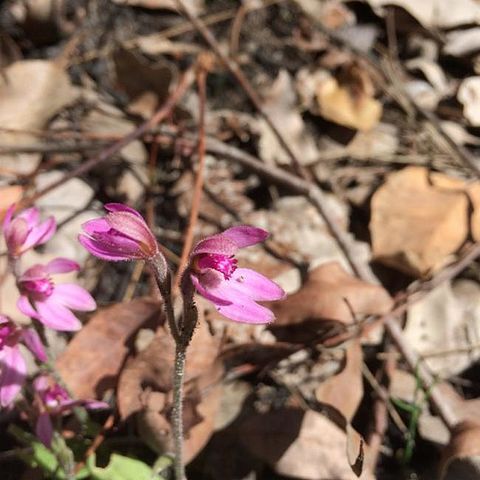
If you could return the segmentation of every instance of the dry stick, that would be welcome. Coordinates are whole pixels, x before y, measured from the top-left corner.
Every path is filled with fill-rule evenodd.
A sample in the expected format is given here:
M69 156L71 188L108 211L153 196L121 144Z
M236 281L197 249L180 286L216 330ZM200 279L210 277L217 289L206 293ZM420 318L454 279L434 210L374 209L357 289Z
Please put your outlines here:
M175 0L180 10L183 12L214 52L219 59L236 79L246 94L253 105L267 123L291 161L296 173L302 176L307 176L302 167L297 157L280 132L271 118L262 105L262 101L237 63L223 52L217 40L202 20L197 17L188 4L181 0Z
M148 120L113 144L102 151L97 155L91 158L63 176L58 180L53 182L31 196L23 200L21 206L24 208L33 204L37 199L53 190L66 182L72 178L85 174L93 168L108 160L130 143L142 136L166 117L172 110L185 93L194 80L194 67L190 67L182 76L176 88L159 110Z
M195 228L198 218L200 208L201 198L204 181L205 159L206 142L205 121L206 95L206 79L207 73L206 69L201 66L198 70L197 77L199 96L199 115L198 138L198 164L193 193L191 208L180 261L174 283L174 295L178 290L183 270L186 266L193 242Z

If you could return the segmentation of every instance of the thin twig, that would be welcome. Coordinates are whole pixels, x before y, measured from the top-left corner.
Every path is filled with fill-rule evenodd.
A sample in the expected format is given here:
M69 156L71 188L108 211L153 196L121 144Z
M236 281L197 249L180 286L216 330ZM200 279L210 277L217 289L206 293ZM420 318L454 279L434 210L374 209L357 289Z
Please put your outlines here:
M178 290L182 273L186 266L193 243L195 227L197 222L200 208L201 198L204 180L206 141L205 122L206 94L206 82L207 70L200 65L197 74L197 79L199 95L199 116L198 139L198 163L193 193L190 213L181 256L174 283L174 293Z
M133 141L141 137L153 127L163 120L172 110L185 93L194 80L194 67L190 67L182 76L176 88L159 110L148 120L116 142L85 162L81 164L73 170L65 174L59 179L51 183L38 192L22 201L22 208L32 205L36 200L73 178L84 174L103 163L119 152L126 146Z
M264 107L260 98L255 90L237 63L237 62L230 58L224 53L215 37L202 20L198 18L187 3L182 0L175 0L180 9L194 26L210 47L219 59L236 79L253 105L269 126L281 146L290 159L295 170L299 175L303 176L307 175L297 157Z

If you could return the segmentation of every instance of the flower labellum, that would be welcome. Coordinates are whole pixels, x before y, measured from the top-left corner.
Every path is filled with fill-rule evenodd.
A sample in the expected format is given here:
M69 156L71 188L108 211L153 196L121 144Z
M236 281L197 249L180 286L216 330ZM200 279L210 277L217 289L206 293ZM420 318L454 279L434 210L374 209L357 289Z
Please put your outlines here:
M43 222L40 222L40 213L37 207L29 208L14 216L15 205L11 205L8 209L3 224L3 231L8 250L9 255L15 258L19 257L28 250L38 245L45 243L52 237L56 230L56 223L54 218L50 217Z
M84 232L78 237L81 244L93 255L104 260L111 261L150 259L159 253L157 241L142 216L134 209L118 203L109 203L104 206L108 213L104 217L88 221L82 225Z
M85 289L75 284L55 284L50 275L54 274L63 273L79 270L79 266L76 262L63 258L57 258L45 265L35 265L24 272L18 280L18 286L21 293L17 306L22 313L38 320L48 327L59 331L73 331L81 329L81 322L70 310L85 311L93 311L96 307L95 300Z
M271 323L274 319L273 311L257 303L257 301L272 301L284 298L285 293L281 287L266 277L253 270L245 268L238 268L238 263L234 256L238 249L262 242L268 237L268 232L256 227L244 225L230 228L219 234L211 236L200 241L192 251L190 259L190 266L188 271L190 278L198 293L214 304L218 312L232 320L239 322L255 324Z

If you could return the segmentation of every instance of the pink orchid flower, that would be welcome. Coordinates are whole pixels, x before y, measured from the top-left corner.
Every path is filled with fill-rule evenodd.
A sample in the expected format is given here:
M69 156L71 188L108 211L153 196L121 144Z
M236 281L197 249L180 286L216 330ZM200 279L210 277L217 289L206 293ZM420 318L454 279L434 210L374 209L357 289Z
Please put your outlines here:
M52 237L56 230L56 223L54 218L50 217L43 222L40 222L40 213L37 207L33 207L25 210L14 217L15 205L11 205L8 209L3 224L3 231L9 254L13 257L19 257L28 250L38 245L45 243Z
M35 265L24 272L18 280L18 287L21 293L17 306L22 313L38 320L48 327L59 331L74 331L81 328L81 322L70 310L85 311L93 311L96 307L95 300L85 289L75 284L55 284L51 277L52 274L66 273L79 270L79 266L76 262L63 258L57 258L45 265Z
M262 242L268 237L268 232L259 228L245 225L230 228L222 233L201 240L193 249L190 259L190 277L198 293L208 300L212 302L219 313L233 321L255 324L271 323L274 319L273 311L257 303L257 301L269 301L282 299L285 295L283 289L274 282L255 271L250 269L237 267L237 261L234 256L238 249Z
M104 217L88 221L81 226L85 233L79 235L79 242L93 255L104 260L113 261L144 259L151 258L159 253L158 245L154 236L142 216L134 209L118 203L109 203L104 206L108 213Z
M20 391L25 380L27 370L25 361L19 348L19 343L22 342L39 360L43 362L47 361L45 350L38 335L33 329L21 328L17 326L6 316L0 315L0 407L6 407L12 403Z
M35 431L37 436L44 445L50 448L53 437L53 427L51 417L70 412L75 406L83 406L88 409L102 409L109 408L109 403L91 400L73 400L65 389L53 381L48 376L42 375L35 379L33 385L38 398L40 402L40 413L37 419Z

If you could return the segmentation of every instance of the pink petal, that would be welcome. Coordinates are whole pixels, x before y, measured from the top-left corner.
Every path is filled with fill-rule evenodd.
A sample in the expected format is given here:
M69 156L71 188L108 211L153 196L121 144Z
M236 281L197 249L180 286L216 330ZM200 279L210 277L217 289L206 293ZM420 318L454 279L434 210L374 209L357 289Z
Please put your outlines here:
M254 300L261 301L268 301L279 300L285 297L285 293L283 289L270 279L253 270L244 268L237 268L229 281L230 287Z
M144 258L140 255L138 245L134 242L127 239L131 244L129 251L125 246L125 241L121 251L114 245L106 245L102 242L88 237L85 235L79 234L78 239L82 246L95 256L101 259L109 261L115 261L130 260L136 258Z
M92 236L98 233L104 233L108 232L111 228L107 221L103 218L99 218L97 219L93 219L86 222L82 224L82 228L87 234Z
M3 221L3 225L2 227L4 231L7 230L11 222L14 212L15 212L16 204L11 204L13 205L10 205L5 214L4 220Z
M156 240L149 228L142 218L134 215L129 212L116 212L114 213L110 213L106 218L107 221L112 228L129 238L147 246L152 255L156 252L157 248Z
M39 361L44 362L48 360L44 346L38 334L34 329L29 328L22 331L22 337L23 341L29 350L36 356Z
M268 232L260 228L247 225L238 226L232 227L224 231L221 235L229 239L236 244L238 248L241 248L257 244L264 241L268 238L269 234Z
M23 246L25 241L28 236L29 230L27 222L23 219L16 217L10 224L9 229L5 231L5 237L8 248L16 250Z
M197 243L191 253L191 257L204 253L210 253L223 255L230 256L235 254L238 250L238 245L230 239L226 237L222 234L217 234L206 238Z
M117 203L109 203L104 205L104 208L109 212L128 212L138 217L143 220L144 220L142 216L139 212L134 209L123 204Z
M39 209L35 207L32 207L22 211L18 216L18 217L23 219L28 222L29 228L32 228L36 226L38 222L40 217L40 213Z
M71 309L81 311L91 311L96 309L96 302L87 290L75 284L60 284L56 286L52 296L55 301Z
M20 351L17 346L13 347L4 346L0 353L0 406L5 407L11 404L20 391L25 380L27 370L25 361Z
M253 324L265 324L270 323L275 319L273 312L267 308L260 305L247 297L238 297L235 302L229 305L223 306L216 305L217 311L227 318L237 322Z
M55 259L51 261L45 266L46 270L49 274L53 274L66 273L80 270L80 265L76 262L72 260L60 257Z
M231 301L221 297L222 291L218 292L211 282L204 282L203 277L210 273L219 275L219 281L227 282L223 279L223 275L218 272L213 271L204 273L201 280L194 275L191 275L191 279L194 286L199 294L216 305L227 305L231 304Z
M21 295L17 302L17 308L24 314L29 317L38 319L38 314L31 304L30 301L27 296L23 295Z
M39 415L36 423L35 432L40 441L48 448L50 448L52 443L53 435L53 426L49 414L44 412Z
M38 319L46 326L59 331L75 331L81 329L82 324L78 318L66 307L53 301L52 302L52 296L41 302L39 301L35 302L35 306L38 313Z
M56 231L56 222L53 217L49 217L47 220L32 229L25 242L24 249L32 248L33 247L45 243L53 236Z

